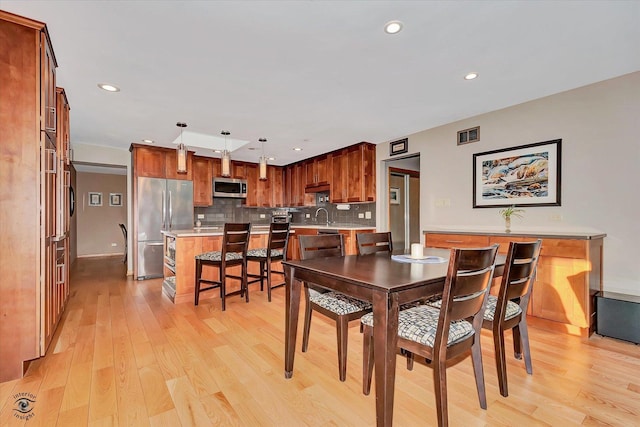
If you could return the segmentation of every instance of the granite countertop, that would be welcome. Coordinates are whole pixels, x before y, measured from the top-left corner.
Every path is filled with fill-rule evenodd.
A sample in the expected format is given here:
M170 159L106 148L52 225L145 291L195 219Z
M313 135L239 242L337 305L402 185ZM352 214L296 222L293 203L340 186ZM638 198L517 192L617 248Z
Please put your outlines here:
M175 237L218 236L223 235L224 225L213 225L211 226L206 226L196 227L189 229L183 229L161 230L163 234ZM375 226L366 226L359 224L353 224L339 223L327 225L309 224L297 224L291 223L291 230L294 234L296 228L302 228L324 230L368 230L375 229ZM251 234L268 234L270 225L252 225L251 230Z
M290 228L297 228L320 229L324 229L349 230L365 230L376 229L375 225L371 226L359 224L341 223L333 223L328 225L320 224L298 224L292 223Z
M462 227L440 228L435 227L423 230L423 234L427 233L448 234L479 235L502 236L508 237L511 236L532 237L545 238L552 238L584 240L598 239L606 237L606 234L599 231L589 231L545 230L513 230L509 233L505 232L504 229L500 229L493 227L484 227L470 228Z

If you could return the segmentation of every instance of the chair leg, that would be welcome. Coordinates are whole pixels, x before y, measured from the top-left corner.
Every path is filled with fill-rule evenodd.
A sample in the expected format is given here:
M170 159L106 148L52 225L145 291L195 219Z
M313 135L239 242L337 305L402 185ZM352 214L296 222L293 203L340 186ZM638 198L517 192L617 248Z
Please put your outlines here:
M302 352L306 352L308 348L310 328L311 323L312 311L311 305L309 297L308 289L305 288L305 300L306 302L305 307L304 324L303 335Z
M373 343L372 328L366 325L363 329L363 395L369 395L371 387L372 376L373 372Z
M348 321L346 316L339 316L336 323L337 335L338 357L339 377L342 382L346 381L347 358L348 336Z
M523 318L515 329L518 329L521 336L521 340L525 363L526 371L529 375L532 375L532 363L529 342L528 331L528 327L526 322L526 318Z
M196 264L195 285L195 297L194 304L197 306L199 303L199 296L201 284L200 281L202 273L202 264L200 260L196 260Z
M414 354L411 352L406 351L406 355L405 353L406 358L407 370L411 371L413 370L414 360Z
M249 302L249 298L248 277L248 266L246 260L245 261L242 265L242 271L241 288L245 288L245 302L247 303Z
M264 289L264 278L266 261L260 261L260 290L263 291Z
M471 348L471 352L473 367L477 390L480 406L483 410L487 408L486 393L484 379L484 375L482 361L482 357L480 341L480 337L479 332L474 339L474 343Z
M513 339L514 353L514 358L519 360L522 359L522 345L521 347L522 340L520 332L519 325L516 325L512 330ZM521 321L522 323L522 318Z
M493 334L494 346L495 352L496 366L499 386L501 396L508 397L508 391L506 365L505 347L504 332L500 329L495 329L494 327ZM515 334L514 339L515 341Z
M220 267L220 272L220 289L221 303L222 311L226 311L226 273L225 268Z
M440 427L448 426L447 394L446 375L446 360L437 360L433 365L434 385L435 391L438 425Z
M271 264L269 264L265 263L265 274L267 278L267 286L268 298L268 302L271 302L272 282L271 278L272 280Z

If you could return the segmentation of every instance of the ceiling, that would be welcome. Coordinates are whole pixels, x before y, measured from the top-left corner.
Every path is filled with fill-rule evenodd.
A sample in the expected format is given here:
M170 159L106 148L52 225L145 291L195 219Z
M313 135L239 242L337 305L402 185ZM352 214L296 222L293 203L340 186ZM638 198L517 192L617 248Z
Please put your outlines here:
M175 122L187 122L186 131L217 137L212 143L225 145L220 132L228 129L233 159L257 162L261 150L258 138L266 138L265 155L274 157L273 164L283 165L362 141L381 143L450 122L640 70L640 1L530 1L427 1L137 1L0 1L0 8L47 23L58 63L57 84L66 90L71 106L71 145L86 144L128 149L131 143L151 138L158 146L173 147L180 133ZM391 20L401 20L405 26L399 34L387 35L382 26ZM199 155L220 156L208 148L195 148L184 133L184 142ZM120 86L121 92L109 93L96 87L99 82ZM480 76L468 82L463 77L473 70Z

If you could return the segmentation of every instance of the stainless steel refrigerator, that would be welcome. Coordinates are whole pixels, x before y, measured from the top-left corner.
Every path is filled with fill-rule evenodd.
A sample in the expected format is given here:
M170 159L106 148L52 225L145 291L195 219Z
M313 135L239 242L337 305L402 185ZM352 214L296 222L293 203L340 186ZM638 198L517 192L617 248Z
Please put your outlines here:
M163 276L163 237L160 230L193 228L193 185L192 181L152 178L138 178L137 185L137 269L136 278L140 280Z

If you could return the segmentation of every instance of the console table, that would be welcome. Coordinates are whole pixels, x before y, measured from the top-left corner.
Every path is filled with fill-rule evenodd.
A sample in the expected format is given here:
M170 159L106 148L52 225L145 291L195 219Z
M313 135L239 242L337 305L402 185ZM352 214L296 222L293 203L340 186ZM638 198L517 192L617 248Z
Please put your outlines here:
M500 243L499 253L506 253L510 241L531 241L542 238L542 247L535 281L527 313L530 324L587 337L595 331L595 294L602 290L603 241L607 234L593 233L527 232L497 232L436 229L424 231L425 239L425 246L442 248L463 247L480 247Z

